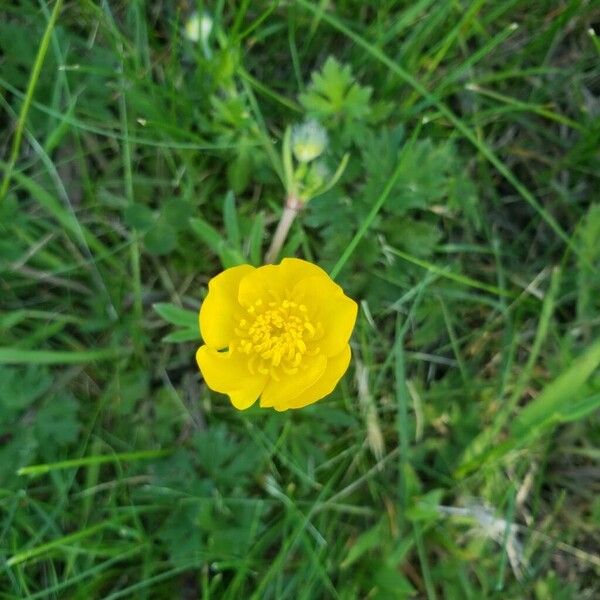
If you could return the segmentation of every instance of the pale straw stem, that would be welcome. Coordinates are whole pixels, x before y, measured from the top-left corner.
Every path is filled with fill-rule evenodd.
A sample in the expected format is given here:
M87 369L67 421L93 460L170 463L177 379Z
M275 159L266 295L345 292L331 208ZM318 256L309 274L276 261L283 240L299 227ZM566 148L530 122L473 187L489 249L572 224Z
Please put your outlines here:
M294 196L289 196L287 200L269 249L265 257L265 263L273 263L277 258L284 244L290 229L297 215L302 207L301 201Z

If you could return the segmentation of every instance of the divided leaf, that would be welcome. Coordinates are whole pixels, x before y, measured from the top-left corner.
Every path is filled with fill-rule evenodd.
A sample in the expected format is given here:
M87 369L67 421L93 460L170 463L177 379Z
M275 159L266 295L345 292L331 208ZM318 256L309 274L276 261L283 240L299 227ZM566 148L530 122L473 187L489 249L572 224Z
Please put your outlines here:
M311 83L306 93L300 95L299 101L307 111L323 121L333 117L361 120L368 116L370 109L369 101L372 91L370 87L363 87L358 84L353 77L351 67L347 65L341 65L335 58L330 56L326 61L321 71L313 73Z

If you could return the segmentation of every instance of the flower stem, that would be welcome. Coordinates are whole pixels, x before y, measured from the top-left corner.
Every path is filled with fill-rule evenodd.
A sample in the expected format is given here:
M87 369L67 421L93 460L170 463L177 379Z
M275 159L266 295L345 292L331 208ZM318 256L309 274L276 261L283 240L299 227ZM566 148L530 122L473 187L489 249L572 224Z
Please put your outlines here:
M277 258L286 239L290 229L297 215L303 206L302 202L295 196L291 195L286 199L286 203L273 238L269 249L265 257L265 263L273 263Z

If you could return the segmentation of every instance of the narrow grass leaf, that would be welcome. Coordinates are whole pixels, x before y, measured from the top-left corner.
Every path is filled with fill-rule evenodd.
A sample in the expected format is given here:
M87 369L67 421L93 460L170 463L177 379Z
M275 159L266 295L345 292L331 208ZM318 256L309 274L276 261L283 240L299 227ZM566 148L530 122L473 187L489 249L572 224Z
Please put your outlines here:
M433 273L466 286L482 290L495 295L515 298L517 295L492 285L483 283L463 275L457 274L437 266L430 262L413 256L395 248L391 247L387 249L393 254L405 260L423 268Z
M11 567L38 557L51 551L61 547L86 538L104 529L111 527L115 525L115 521L108 521L87 528L51 541L47 543L15 554L6 561L6 566Z
M457 473L463 476L478 467L484 459L485 453L494 442L510 418L529 382L534 368L547 335L554 310L555 302L560 288L559 284L561 271L557 267L553 272L549 288L545 296L535 337L527 361L518 378L511 395L504 403L498 412L490 426L485 428L470 444L465 451Z
M5 347L0 347L0 364L9 364L14 365L25 364L54 365L83 364L105 360L115 360L127 355L130 351L126 348L104 348L92 350L75 351L47 350L33 350Z
M28 114L39 77L50 42L52 34L63 4L63 0L57 0L46 26L30 76L26 92L17 123L8 164L6 168L0 189L0 203L2 202L10 184L12 173L18 157L22 138Z
M546 386L542 392L519 413L511 428L511 438L515 444L521 444L538 435L541 430L554 422L561 422L561 415L569 415L571 407L576 403L584 403L579 405L579 410L584 409L583 414L587 412L586 408L592 407L596 401L593 396L582 399L578 398L587 381L600 365L600 341L597 341L567 369L552 382Z
M109 463L129 462L164 457L170 455L173 451L166 449L161 450L153 450L105 455L97 455L84 457L51 463L33 465L19 469L16 473L20 476L38 476L53 471Z

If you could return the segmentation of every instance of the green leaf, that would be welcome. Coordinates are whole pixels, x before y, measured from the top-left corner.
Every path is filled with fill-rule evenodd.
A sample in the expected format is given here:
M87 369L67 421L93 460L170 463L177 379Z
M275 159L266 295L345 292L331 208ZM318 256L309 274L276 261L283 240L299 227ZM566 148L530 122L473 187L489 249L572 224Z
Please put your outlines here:
M161 341L168 343L178 343L192 341L199 341L200 337L197 327L192 329L183 329L175 331L163 337Z
M248 442L240 443L230 435L224 426L216 425L210 429L198 433L193 437L197 453L197 457L202 468L217 485L224 485L234 487L241 485L254 474L258 464L261 459L256 448Z
M227 268L247 262L240 251L232 247L220 234L217 230L200 218L195 218L190 221L192 229L209 247L214 252L218 255L223 267Z
M77 441L80 425L77 417L78 407L78 403L71 395L61 395L53 398L44 405L38 412L35 424L36 435L41 445L50 448L60 447Z
M306 93L300 95L300 102L308 112L323 120L333 117L344 117L348 119L364 119L370 112L369 102L371 94L371 88L360 86L353 77L351 67L347 65L341 65L335 58L330 56L326 61L321 72L313 73L311 83Z
M124 373L119 377L118 386L117 409L120 414L129 414L133 412L138 401L143 399L148 396L150 388L150 374L145 368L138 368Z
M440 505L443 494L443 490L436 490L431 491L424 495L416 499L413 505L406 510L406 516L409 521L436 521L439 517L439 513L438 506Z
M410 254L419 257L427 257L432 254L441 237L441 233L435 223L429 221L423 220L418 221L407 216L401 220L394 220L384 221L382 225L382 230L386 233L386 237L392 245L399 246L405 251Z
M18 469L24 466L31 462L35 455L39 444L33 427L26 428L22 427L16 427L11 430L6 430L0 429L1 442L0 443L0 480L4 489L8 487L11 482L16 481Z
M409 151L404 152L398 175L394 185L390 199L386 206L387 210L395 215L402 216L410 209L418 208L425 209L436 203L444 201L452 190L451 177L460 171L461 166L457 160L454 147L451 142L435 143L429 139L413 141ZM367 182L361 194L368 200L377 196L387 183L392 175L404 143L404 133L401 126L391 130L383 129L376 134L367 134L362 145L362 157L367 173Z
M455 150L452 142L438 143L434 144L429 138L415 143L403 162L397 185L402 196L400 207L402 212L408 208L425 208L439 201L447 196L448 177L455 164ZM396 206L396 202L391 202L388 207L393 211Z
M52 383L52 378L45 368L34 365L29 365L22 367L15 367L0 365L0 424L8 411L19 411L28 407L45 393L50 387Z
M258 213L253 220L248 242L249 250L249 256L251 264L255 266L261 265L262 261L262 246L265 228L264 217L263 213Z
M189 221L193 232L216 254L218 254L225 241L219 232L207 222L200 218L194 218Z
M593 319L598 314L600 291L600 278L598 274L598 270L593 267L600 259L600 204L592 204L580 227L578 237L578 244L581 250L581 256L577 276L578 289L577 304L577 315L581 321Z
M114 360L128 353L128 349L124 347L100 348L93 348L89 350L34 350L17 348L13 347L0 347L0 364L17 365L26 364L49 365L83 364L103 360Z
M373 572L373 581L382 594L375 596L375 598L393 598L399 600L414 597L415 590L408 579L396 568L383 564Z
M241 148L240 150L227 167L227 177L228 183L234 192L239 194L243 192L249 184L252 167L253 162L249 151Z
M157 303L153 305L153 309L166 321L172 324L188 328L198 328L198 315L197 311L188 310L171 303Z
M227 239L230 245L238 250L241 249L241 245L239 227L235 203L235 196L230 190L226 195L224 202L223 211L225 230L227 235Z
M246 264L246 260L242 254L238 250L234 249L229 246L225 246L219 253L219 256L222 264L225 269L242 264Z
M382 522L379 522L377 525L369 529L358 537L353 543L345 558L340 565L342 569L347 569L367 552L381 545L382 529Z
M574 402L570 407L564 407L553 414L551 421L552 424L558 424L566 422L571 422L583 419L600 409L600 392Z
M579 411L587 415L587 410L597 402L597 395L589 396L586 392L586 383L590 377L600 365L600 340L590 347L553 381L547 385L535 399L527 404L514 421L511 430L511 442L518 445L531 440L539 435L543 429L554 423L565 420L564 415L569 415L573 406L579 405Z
M198 341L200 338L198 320L198 311L194 311L182 308L171 303L158 303L153 305L154 310L166 321L172 324L183 328L170 333L161 340L164 342L173 343L177 343L189 341Z
M141 232L147 232L154 224L156 219L152 210L145 205L138 203L132 203L127 206L124 211L124 220L128 227Z
M181 199L174 198L167 201L161 209L161 218L172 227L176 232L186 228L188 225L189 219L193 213L193 208L189 202Z
M159 533L160 538L166 546L171 561L176 564L183 561L188 562L192 559L200 562L201 558L200 554L202 549L202 535L198 521L198 514L199 510L197 504L190 504L177 507L170 515L165 522Z
M156 255L165 255L174 250L177 244L177 235L175 229L170 225L163 221L159 221L150 229L144 238L144 244L149 252Z

